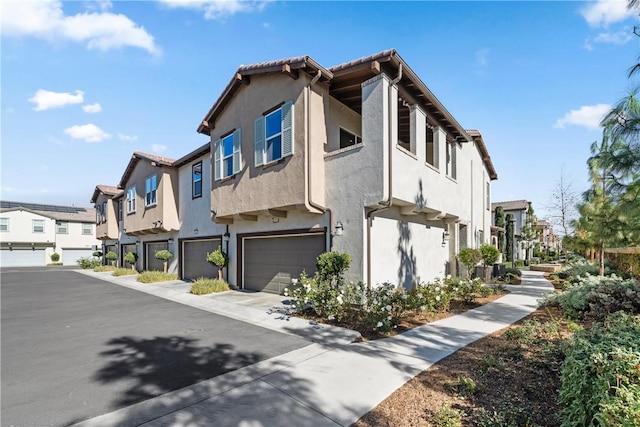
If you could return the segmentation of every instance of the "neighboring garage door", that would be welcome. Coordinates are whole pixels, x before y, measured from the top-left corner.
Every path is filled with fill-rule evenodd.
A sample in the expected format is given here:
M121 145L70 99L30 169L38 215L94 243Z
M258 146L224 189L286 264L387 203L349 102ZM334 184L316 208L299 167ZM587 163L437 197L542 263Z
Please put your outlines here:
M0 267L19 267L42 266L46 265L45 258L45 249L38 249L34 250L30 248L20 249L16 248L12 250L5 249L0 250Z
M130 267L128 264L124 262L124 258L127 253L132 252L137 254L136 244L127 244L121 246L120 261L122 267Z
M203 239L199 240L183 241L182 254L182 280L192 280L201 277L208 277L213 278L217 277L217 268L211 264L206 259L206 254L217 249L221 244L220 239Z
M164 267L163 261L155 258L155 254L157 251L164 250L168 249L168 243L165 241L161 242L157 242L147 243L145 245L146 251L145 270L150 271L163 271Z
M62 259L63 265L67 266L72 265L77 265L77 260L83 257L87 258L88 257L92 257L94 251L91 249L68 249L62 248Z
M299 277L303 270L310 276L314 274L316 270L315 266L317 256L325 251L325 239L324 234L305 234L304 235L251 238L247 237L243 241L243 285L245 289L281 294L285 288L291 285L291 279Z

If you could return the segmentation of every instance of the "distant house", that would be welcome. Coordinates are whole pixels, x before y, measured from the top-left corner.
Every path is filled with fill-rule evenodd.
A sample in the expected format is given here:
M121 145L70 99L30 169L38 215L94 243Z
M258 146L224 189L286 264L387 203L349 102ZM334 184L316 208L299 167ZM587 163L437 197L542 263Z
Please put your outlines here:
M539 231L538 237L538 241L540 244L540 250L543 251L551 250L552 251L560 251L560 238L555 234L551 225L548 221L541 219L537 220L536 227Z
M95 210L91 208L39 204L8 201L0 201L0 267L37 266L44 266L52 261L50 257L53 252L60 254L60 260L65 265L76 265L78 258L91 256L98 246L100 242L96 239Z
M527 211L529 202L526 200L516 200L514 201L495 202L491 204L492 220L492 224L495 224L495 211L498 206L502 207L506 216L507 214L511 214L514 220L514 235L515 243L514 247L515 251L515 259L524 259L525 255L524 249L520 243L522 240L522 229L525 225L527 216Z

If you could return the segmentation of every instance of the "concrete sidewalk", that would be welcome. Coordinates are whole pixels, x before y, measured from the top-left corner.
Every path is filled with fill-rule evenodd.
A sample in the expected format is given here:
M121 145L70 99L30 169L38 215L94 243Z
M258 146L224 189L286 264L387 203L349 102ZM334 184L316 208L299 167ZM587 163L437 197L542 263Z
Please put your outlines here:
M411 378L457 350L526 316L537 308L539 299L553 290L552 285L542 277L542 273L524 271L521 285L508 287L511 293L491 303L464 313L422 326L392 338L362 343L346 343L344 339L329 339L323 344L314 343L306 347L230 373L77 424L84 427L93 426L294 426L348 426L372 409ZM284 332L294 333L288 323L280 327Z

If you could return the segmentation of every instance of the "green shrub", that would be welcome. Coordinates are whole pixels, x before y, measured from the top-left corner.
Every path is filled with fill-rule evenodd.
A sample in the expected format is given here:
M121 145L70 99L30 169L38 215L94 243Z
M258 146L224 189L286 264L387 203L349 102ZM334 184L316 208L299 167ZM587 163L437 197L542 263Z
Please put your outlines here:
M100 259L93 257L83 257L77 260L77 264L83 269L92 269L100 265L101 265L101 263Z
M445 403L434 415L433 423L437 427L457 427L461 426L463 413L462 411L452 408Z
M109 261L113 265L115 265L115 261L117 260L117 256L116 252L112 251L110 251L105 255L105 259Z
M136 270L125 268L117 268L113 271L112 275L117 277L119 276L136 275L138 274Z
M52 262L57 263L60 259L60 254L56 252L53 252L50 256Z
M155 258L163 261L163 267L164 273L167 273L168 269L168 260L172 258L174 256L173 253L168 250L164 249L165 250L160 250L155 252Z
M222 269L228 265L229 259L227 253L222 250L220 246L216 250L211 252L212 253L207 253L206 257L207 261L213 265L218 268L218 280L222 280Z
M502 403L497 411L490 412L483 408L477 416L476 423L478 427L533 427L538 425L532 422L530 413L526 409L507 403Z
M458 258L461 263L467 268L467 277L471 277L472 268L482 259L482 255L479 250L470 248L463 248L458 254Z
M137 259L137 254L134 252L127 252L122 260L130 265L132 270L135 270L135 266Z
M109 265L100 265L93 268L94 272L100 272L113 271L117 268L115 266Z
M92 255L93 255L93 257L99 258L103 255L101 251L94 251Z
M460 376L454 381L444 382L444 388L451 393L455 394L459 396L466 397L470 396L476 393L477 389L477 386L473 379L465 376Z
M144 271L138 275L137 281L143 283L151 283L177 280L177 275L164 272L156 271Z
M351 259L349 254L332 251L320 254L317 258L316 264L317 274L321 280L327 280L335 283L341 281L344 273L351 265Z
M566 347L566 356L561 372L562 385L559 395L559 401L563 406L561 417L563 427L575 427L599 425L606 426L640 426L640 348L640 317L619 312L610 316L602 323L597 323L589 330L577 331Z
M482 260L485 266L491 266L498 261L500 252L495 246L491 245L482 245L479 250L481 255Z
M200 277L193 281L190 291L193 294L198 295L202 295L226 291L230 290L229 284L223 280Z
M507 277L510 273L513 276L521 277L522 275L522 271L516 268L506 268L505 271L505 275L507 275Z

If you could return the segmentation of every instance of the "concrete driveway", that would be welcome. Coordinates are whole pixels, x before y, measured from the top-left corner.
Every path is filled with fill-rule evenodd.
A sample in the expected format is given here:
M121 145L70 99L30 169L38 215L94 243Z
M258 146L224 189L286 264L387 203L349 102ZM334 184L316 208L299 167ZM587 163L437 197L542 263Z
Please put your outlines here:
M52 269L10 270L2 270L1 290L2 426L58 426L67 425L118 409L308 345L308 341L295 336L283 334L163 299L70 271Z

